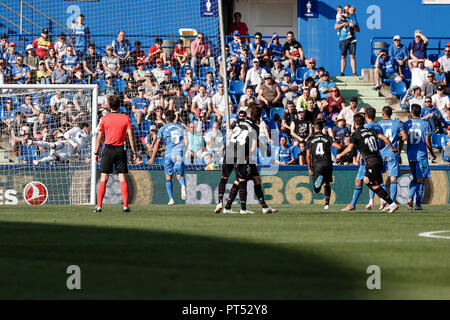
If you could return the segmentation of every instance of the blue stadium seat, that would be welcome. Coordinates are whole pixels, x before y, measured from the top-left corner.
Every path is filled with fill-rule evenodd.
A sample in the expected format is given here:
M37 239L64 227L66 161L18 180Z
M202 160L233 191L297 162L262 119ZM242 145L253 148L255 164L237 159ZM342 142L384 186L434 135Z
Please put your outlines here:
M150 133L150 127L152 123L152 122L153 121L144 119L142 122L141 127L141 133L142 135L146 135Z
M439 57L439 55L437 54L429 54L428 57L428 59L432 61L433 62L437 61Z
M137 69L133 66L124 66L123 68L123 72L124 72L128 73L132 78L134 71Z
M19 151L19 159L29 162L38 158L36 146L33 146L21 145Z
M391 94L396 96L400 96L406 93L407 89L406 88L406 84L402 81L398 82L394 81L390 83L390 92Z
M376 54L372 54L370 58L370 62L372 68L373 67L375 66L376 59L378 55Z
M185 77L185 73L187 69L188 69L192 70L195 75L195 70L193 70L193 68L189 66L189 67L184 66L180 68L179 73L179 78L181 79Z
M264 121L269 119L268 118L268 117L266 112L264 108L262 111L262 112L261 116Z
M435 148L439 149L443 148L444 145L445 147L446 135L444 134L440 134L432 133L431 141L432 143L432 147Z
M235 95L241 95L244 93L243 90L245 84L243 81L239 80L231 80L229 84L229 93Z
M284 109L285 108L279 107L274 107L276 108L271 108L270 111L270 119L273 119L273 115L276 114L278 114L280 117L281 120L283 115Z
M201 67L199 70L199 79L204 81L206 80L206 76L207 72L211 72L213 73L213 77L215 80L215 72L213 68L209 67Z
M292 78L293 73L292 69L289 67L284 67L286 71L290 73L291 75Z
M303 81L304 75L308 69L309 68L303 67L298 67L296 70L295 79L299 81Z
M402 72L405 77L405 79L404 80L409 83L411 82L411 72L409 68L405 67L403 69L402 67Z
M125 80L121 79L114 79L113 82L113 86L121 93L125 92L124 91L124 88L127 86Z
M269 131L273 130L277 130L278 128L278 127L275 120L271 119L266 119L268 120L264 120L269 129Z
M298 164L299 162L300 147L298 146L292 146L291 149L293 153L295 159L295 163Z

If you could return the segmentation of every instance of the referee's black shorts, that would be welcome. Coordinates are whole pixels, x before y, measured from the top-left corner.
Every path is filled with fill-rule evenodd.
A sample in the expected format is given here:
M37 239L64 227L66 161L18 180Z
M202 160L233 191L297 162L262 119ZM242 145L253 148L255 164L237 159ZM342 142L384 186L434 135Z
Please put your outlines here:
M128 173L127 159L127 155L123 145L119 146L105 145L102 155L101 166L101 173L113 174L114 164L117 173Z

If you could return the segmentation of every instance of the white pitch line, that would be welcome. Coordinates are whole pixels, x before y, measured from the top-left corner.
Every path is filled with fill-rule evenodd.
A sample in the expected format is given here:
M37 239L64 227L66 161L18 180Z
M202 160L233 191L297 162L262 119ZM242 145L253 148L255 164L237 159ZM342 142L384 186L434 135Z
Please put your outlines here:
M435 234L442 233L450 233L450 230L445 230L443 231L438 231L424 232L419 234L419 236L424 237L433 238L446 239L450 239L450 235L448 236L440 236Z

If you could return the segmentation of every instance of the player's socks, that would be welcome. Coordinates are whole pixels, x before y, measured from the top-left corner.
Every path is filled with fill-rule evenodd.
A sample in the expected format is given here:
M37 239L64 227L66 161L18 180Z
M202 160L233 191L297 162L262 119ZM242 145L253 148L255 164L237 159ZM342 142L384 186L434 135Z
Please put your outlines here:
M331 193L331 186L329 185L325 185L324 190L325 200L325 204L326 206L329 205L330 201Z
M409 195L409 199L413 200L415 195L416 191L417 182L413 179L410 183L409 189L410 189Z
M391 199L393 199L395 201L397 194L397 180L393 180L395 181L391 181L390 190L390 195Z
M351 203L352 206L355 207L359 197L362 191L362 186L355 186L353 196Z
M218 186L218 203L223 203L223 199L226 187L226 184L228 180L226 179L221 178L221 179Z
M172 184L172 180L166 180L166 188L169 198L169 199L173 199Z
M104 181L100 181L99 184L97 194L97 207L102 207L102 203L103 199L106 189L106 182Z
M416 188L416 206L421 206L421 202L424 194L424 184L418 182Z
M239 193L241 206L241 210L247 210L246 206L247 194L247 181L240 181L239 184Z
M373 201L375 194L376 193L372 190L370 190L369 193L370 199L372 199ZM379 185L383 188L383 189L387 191L387 188L386 187L383 183Z
M226 204L225 209L229 210L230 209L231 209L232 204L236 198L237 194L239 190L239 185L234 183L229 193L229 198Z
M378 188L373 191L379 196L379 197L385 201L390 205L393 202L389 195L385 189L381 187Z
M121 192L123 200L123 206L127 208L128 208L128 186L126 181L122 181L120 182L121 188Z
M181 186L186 185L185 177L183 176L181 176L179 180L178 180Z
M268 206L265 201L263 192L261 184L255 184L254 186L254 190L256 197L257 195L258 200L262 207L263 208L268 208Z

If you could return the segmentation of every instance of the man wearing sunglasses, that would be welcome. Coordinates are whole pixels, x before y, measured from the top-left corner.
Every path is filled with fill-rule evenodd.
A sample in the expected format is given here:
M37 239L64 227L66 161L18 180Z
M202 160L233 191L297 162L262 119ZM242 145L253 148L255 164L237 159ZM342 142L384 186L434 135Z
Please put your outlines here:
M192 57L191 62L191 66L194 70L198 70L199 66L208 65L215 70L215 65L214 58L211 53L210 45L205 39L204 33L199 32L196 39L191 43L191 53Z
M376 84L372 89L377 90L381 89L381 79L389 79L397 81L402 81L401 73L401 69L398 64L396 59L388 56L386 50L383 49L376 59L374 73L374 77Z
M438 59L441 68L446 75L447 86L449 84L450 84L450 41L446 46L444 51L445 53L443 56ZM447 94L450 93L450 89L447 87L446 92Z
M395 35L393 38L393 44L391 44L389 48L388 55L397 61L397 62L400 66L404 66L408 60L409 56L409 54L407 48L401 43L401 39L400 35Z

